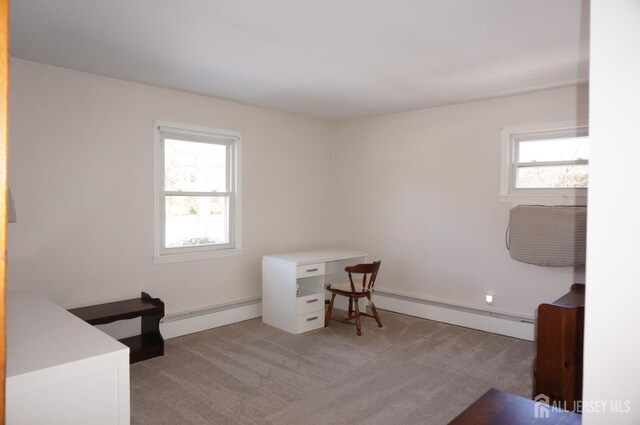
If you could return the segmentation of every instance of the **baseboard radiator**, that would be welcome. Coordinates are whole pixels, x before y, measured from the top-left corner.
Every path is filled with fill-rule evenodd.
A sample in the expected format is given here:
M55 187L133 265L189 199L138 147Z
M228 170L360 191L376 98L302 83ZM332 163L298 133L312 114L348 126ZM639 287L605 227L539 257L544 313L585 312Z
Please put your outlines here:
M261 297L251 299L220 305L207 307L184 312L170 314L165 316L161 321L161 332L164 338L167 339L234 323L259 317L262 315Z
M394 293L384 290L376 290L374 298L377 307L381 309L441 322L533 341L534 337L534 318L464 306ZM257 298L166 315L161 322L161 333L165 339L172 338L213 328L260 317L262 313L261 297Z
M535 321L533 317L523 316L486 310L478 308L464 306L399 294L383 290L375 290L374 303L381 309L451 324L485 331L533 341Z

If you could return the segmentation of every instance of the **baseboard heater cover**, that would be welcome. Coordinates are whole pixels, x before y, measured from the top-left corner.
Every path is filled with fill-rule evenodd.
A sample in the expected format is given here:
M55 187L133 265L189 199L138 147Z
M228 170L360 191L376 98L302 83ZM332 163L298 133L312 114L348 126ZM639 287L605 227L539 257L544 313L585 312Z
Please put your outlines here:
M433 320L501 334L523 339L533 340L533 327L535 323L534 318L530 317L492 311L442 302L379 290L375 290L376 303L379 308ZM262 299L260 297L222 305L207 307L190 311L166 315L161 321L163 337L167 339L246 320L261 317L261 305ZM446 311L463 313L461 316L484 318L488 324L481 326L477 321L465 322L464 318L452 320L440 317L434 317L428 314L414 314L402 307L396 308L386 305L384 298L417 306L434 307ZM502 322L507 326L494 325L495 322Z
M432 320L495 333L533 341L534 335L535 318L531 317L507 313L498 312L426 299L376 289L374 297L376 304L379 308L400 313L424 318ZM439 315L438 312L445 312Z
M161 323L166 323L199 316L211 314L257 304L261 304L262 300L261 297L251 299L227 304L202 308L190 311L166 315L161 321Z
M235 323L256 318L261 317L262 313L262 298L256 298L220 305L202 308L184 312L169 314L164 317L161 322L161 332L164 338L168 339Z

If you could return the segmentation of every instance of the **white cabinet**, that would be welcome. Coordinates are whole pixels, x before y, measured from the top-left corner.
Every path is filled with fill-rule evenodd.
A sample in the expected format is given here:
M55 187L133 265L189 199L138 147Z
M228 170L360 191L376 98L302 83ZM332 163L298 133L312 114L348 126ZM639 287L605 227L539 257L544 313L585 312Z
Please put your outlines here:
M129 348L38 294L31 292L9 292L7 299L7 363L6 386L6 424L11 425L126 425L130 424L129 371Z
M324 327L325 297L325 286L331 283L348 281L347 274L343 271L346 266L365 262L367 254L363 252L337 249L298 252L285 254L264 256L262 262L262 318L263 322L291 333L297 334Z

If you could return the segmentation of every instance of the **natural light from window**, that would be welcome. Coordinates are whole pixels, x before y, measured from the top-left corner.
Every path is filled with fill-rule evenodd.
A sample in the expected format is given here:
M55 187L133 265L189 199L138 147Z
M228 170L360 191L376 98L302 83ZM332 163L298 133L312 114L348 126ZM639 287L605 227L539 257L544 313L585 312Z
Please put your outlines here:
M155 121L155 214L154 263L196 260L242 254L241 197L240 167L241 163L241 136L239 132Z
M517 148L516 175L515 188L588 188L588 175L589 141L588 137L573 137L569 138L517 141Z
M229 242L229 218L228 197L209 196L210 192L227 193L227 145L164 139L165 175L165 191L173 194L165 196L165 248L217 244L225 244ZM175 192L190 193L184 195Z
M501 128L501 155L500 200L514 204L531 205L586 205L588 197L590 145L588 124L583 121L564 121L566 122L546 123Z

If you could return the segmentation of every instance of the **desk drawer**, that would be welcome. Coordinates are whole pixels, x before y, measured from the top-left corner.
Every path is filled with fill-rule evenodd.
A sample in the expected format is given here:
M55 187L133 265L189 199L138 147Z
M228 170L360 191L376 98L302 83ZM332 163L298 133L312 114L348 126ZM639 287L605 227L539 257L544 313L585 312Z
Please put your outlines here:
M325 263L317 263L315 264L311 264L299 266L296 267L296 278L302 278L314 276L324 275L325 271Z
M309 295L300 297L297 298L297 315L299 315L318 311L324 314L324 294L319 293Z
M297 317L297 334L301 333L324 327L324 311L318 311L298 316Z

